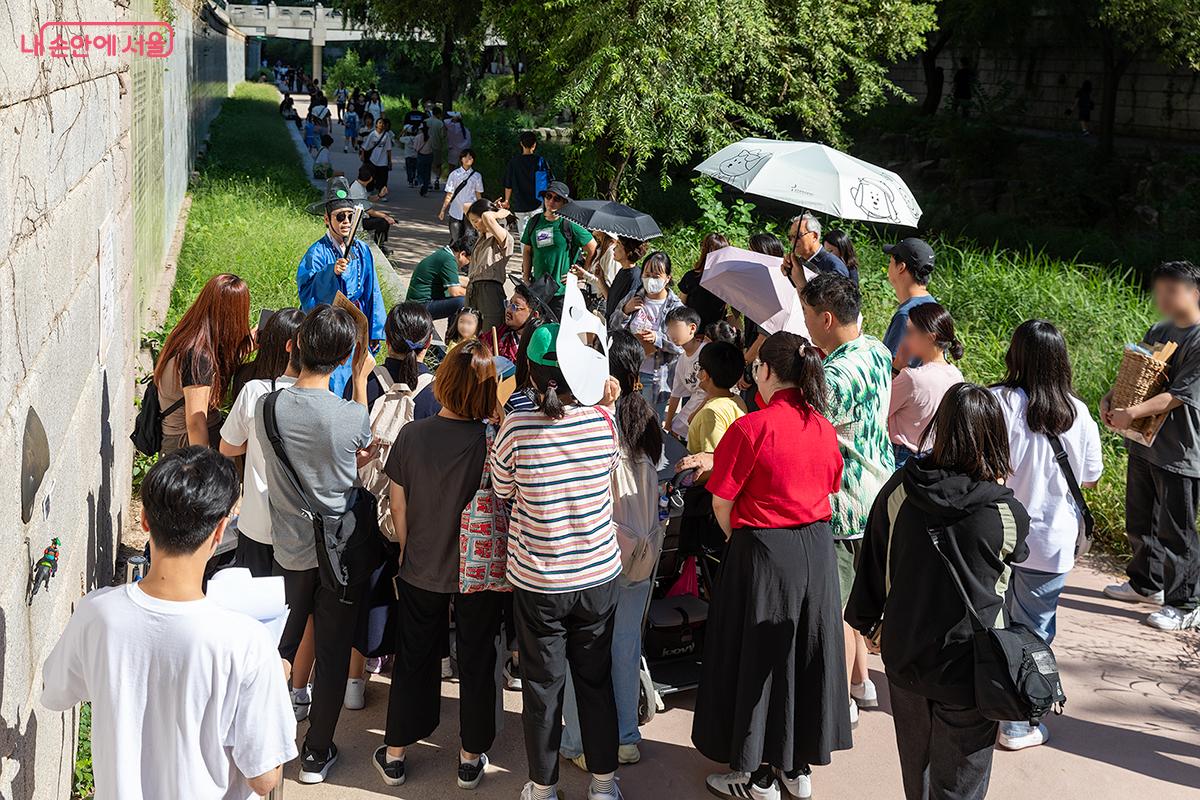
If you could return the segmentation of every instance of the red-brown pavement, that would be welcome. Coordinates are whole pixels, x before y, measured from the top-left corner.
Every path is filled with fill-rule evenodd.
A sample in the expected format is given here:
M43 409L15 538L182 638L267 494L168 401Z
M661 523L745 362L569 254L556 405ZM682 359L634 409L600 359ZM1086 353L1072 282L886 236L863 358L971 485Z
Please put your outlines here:
M1073 571L1060 603L1055 648L1068 697L1065 714L1047 721L1052 737L1047 745L1016 753L996 751L989 798L1039 798L1054 800L1099 800L1103 798L1152 798L1156 800L1200 799L1200 632L1163 633L1141 624L1150 606L1133 606L1104 598L1102 587L1122 577L1098 558ZM471 796L456 786L458 686L454 681L443 681L442 726L427 740L413 747L407 757L408 781L403 787L387 788L371 764L372 753L382 742L390 680L375 675L368 684L366 709L343 712L336 739L341 753L325 784L309 787L296 783L297 762L286 766L286 800L356 800L363 798L438 800ZM704 775L723 768L696 753L690 742L692 692L667 697L667 709L642 729L641 763L619 769L620 788L627 800L660 800L707 797ZM881 708L862 713L852 750L835 754L831 765L813 770L815 798L903 798L886 682L879 659L872 656L871 674L880 692ZM423 198L406 186L402 157L396 156L389 200L380 205L399 221L385 250L404 282L415 263L448 239L445 225L435 219L442 193ZM505 691L500 733L489 755L492 765L474 795L480 798L517 798L527 777L520 714L521 694ZM565 760L561 764L560 795L568 800L586 800L587 777ZM353 176L359 163L355 154L342 154L340 137L333 153L334 168ZM307 97L297 96L298 112L306 113ZM487 187L490 197L499 187Z

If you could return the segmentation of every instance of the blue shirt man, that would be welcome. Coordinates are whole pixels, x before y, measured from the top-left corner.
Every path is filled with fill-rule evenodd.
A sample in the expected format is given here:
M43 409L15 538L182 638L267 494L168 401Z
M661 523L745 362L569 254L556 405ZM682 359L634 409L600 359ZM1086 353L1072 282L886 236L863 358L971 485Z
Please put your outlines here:
M384 340L384 324L387 312L375 272L372 254L367 243L355 239L348 258L344 257L345 243L350 233L355 204L369 207L368 201L351 199L347 179L341 175L328 181L324 200L309 207L311 213L323 213L327 228L325 235L310 246L298 265L297 285L301 308L306 311L319 304L332 303L339 290L364 313L369 323L369 336L373 345ZM334 370L330 378L330 390L340 397L351 376L351 360Z
M887 277L899 304L882 341L893 354L893 369L896 373L906 365L904 355L898 352L905 333L909 314L913 308L923 304L937 302L928 290L927 285L932 276L934 265L934 253L931 247L921 239L909 237L895 244L885 245L882 250L889 256Z

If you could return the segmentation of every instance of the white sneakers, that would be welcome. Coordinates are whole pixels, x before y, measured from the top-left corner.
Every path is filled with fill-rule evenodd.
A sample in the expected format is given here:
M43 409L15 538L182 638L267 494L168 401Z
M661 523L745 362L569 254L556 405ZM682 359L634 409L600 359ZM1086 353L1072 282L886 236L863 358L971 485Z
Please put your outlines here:
M528 781L524 786L521 795L520 800L536 800L537 796L534 783ZM557 787L553 787L550 793L549 800L559 800L559 796L557 793Z
M1049 733L1047 727L1040 723L1035 727L1026 722L1001 722L997 743L1002 749L1016 751L1044 744L1049 741Z
M291 699L296 721L299 722L305 720L309 714L311 703L311 686L307 686L301 689L291 688Z
M344 699L344 707L348 710L362 710L365 706L365 693L366 679L354 679L352 678L347 680L346 689Z
M1162 631L1176 631L1200 627L1200 608L1187 611L1165 604L1160 610L1150 613L1144 620L1145 624Z
M1129 580L1118 584L1110 584L1104 588L1103 593L1107 598L1133 603L1143 603L1161 605L1164 601L1164 596L1161 590L1149 595L1143 594L1130 585Z
M712 774L706 777L706 785L710 793L723 798L731 798L735 800L782 800L780 787L778 780L773 780L768 788L759 787L752 782L748 773L742 772L731 772L723 774Z
M879 704L876 686L870 678L866 678L863 683L852 683L850 686L850 695L856 706L861 709L876 708Z
M785 773L777 770L777 776L782 789L789 795L796 800L810 800L812 797L812 787L811 774L802 772L794 778L788 778Z
M851 728L852 730L856 729L859 723L859 705L852 699L849 704L849 711Z
M1149 595L1143 594L1133 587L1128 580L1119 584L1107 585L1103 591L1107 598L1133 603L1143 603L1163 606L1158 610L1150 613L1144 620L1145 624L1162 631L1176 631L1200 627L1200 609L1185 610L1164 604L1164 594L1161 590Z

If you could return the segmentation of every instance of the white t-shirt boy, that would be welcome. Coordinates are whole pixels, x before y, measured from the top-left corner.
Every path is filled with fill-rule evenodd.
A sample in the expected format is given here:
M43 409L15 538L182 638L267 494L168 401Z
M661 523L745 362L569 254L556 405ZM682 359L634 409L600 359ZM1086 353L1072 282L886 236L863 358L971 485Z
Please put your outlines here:
M246 445L245 469L243 481L243 498L237 526L239 535L244 535L255 542L268 545L272 544L268 491L263 452L258 437L254 435L254 421L256 404L259 398L273 391L271 379L260 379L246 382L221 429L221 439L234 446ZM292 377L282 376L275 379L273 388L278 389L293 385L296 379ZM352 185L351 198L356 196ZM362 186L356 181L354 186Z
M688 398L677 411L672 421L671 431L686 440L691 415L704 404L707 396L699 387L699 355L705 344L702 342L690 356L685 351L676 358L670 398Z
M65 711L86 700L92 703L92 751L97 800L162 800L166 798L245 800L256 797L246 781L296 757L296 722L278 653L266 627L249 616L222 608L207 599L185 602L164 601L145 594L137 583L96 590L81 599L66 628L44 665L42 704L53 711Z

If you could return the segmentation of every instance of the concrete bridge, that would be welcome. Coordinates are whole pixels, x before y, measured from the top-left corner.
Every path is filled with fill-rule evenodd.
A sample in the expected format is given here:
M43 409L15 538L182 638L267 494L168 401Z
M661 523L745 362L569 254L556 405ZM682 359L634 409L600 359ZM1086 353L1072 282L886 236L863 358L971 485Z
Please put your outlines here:
M253 64L258 65L260 58L253 37L262 36L312 41L313 49L312 76L320 81L322 77L321 60L324 45L328 42L360 41L365 38L388 38L387 34L372 33L360 26L353 26L338 10L317 4L311 7L279 6L272 2L265 5L227 4L226 12L231 22L246 35L251 46L249 56Z

